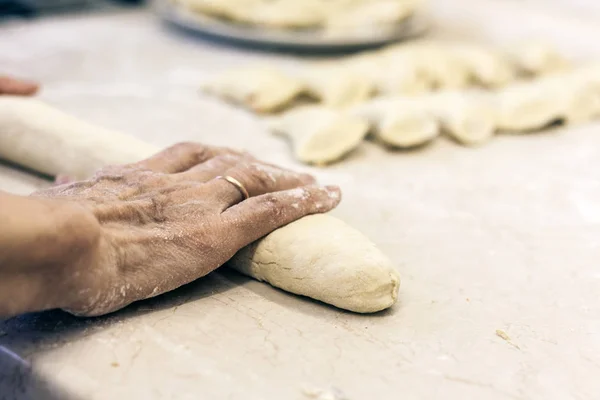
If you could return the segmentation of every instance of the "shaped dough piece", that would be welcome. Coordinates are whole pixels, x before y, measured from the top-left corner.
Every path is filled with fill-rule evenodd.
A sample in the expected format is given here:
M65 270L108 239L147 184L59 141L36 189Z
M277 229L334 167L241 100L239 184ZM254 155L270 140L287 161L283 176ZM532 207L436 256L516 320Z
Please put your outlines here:
M259 113L267 113L276 111L283 108L302 93L305 89L304 85L299 81L272 69L260 67L251 67L227 72L206 83L203 87L204 91L235 103L243 105Z
M497 126L499 130L514 132L524 132L541 129L561 118L565 117L567 104L565 93L565 88L558 80L550 79L539 79L533 81L514 84L499 91L496 97L498 110Z
M420 146L431 141L439 135L440 127L434 115L420 102L406 98L402 99L393 99L381 98L356 107L351 111L352 115L367 119L372 125L374 134L377 139L388 146L399 148L411 148Z
M570 68L570 63L563 55L550 44L539 40L529 40L524 42L516 43L508 47L506 51L510 59L517 67L522 74L529 76L536 76L566 70Z
M373 313L390 307L396 302L400 283L400 277L390 260L379 251L375 245L359 232L339 220L327 215L311 215L303 218L270 234L239 252L229 261L228 266L244 274L269 283L286 291L313 298L340 308L360 313Z
M412 68L417 70L419 79L423 81L428 91L435 90L464 88L470 84L470 72L466 67L461 58L452 51L452 47L447 43L440 41L424 40L420 40L415 42L391 47L384 54L390 61L390 68L387 73L393 75L397 69L405 69L407 65L412 65ZM399 91L396 93L403 93L405 92Z
M315 215L298 220L272 233L260 241L239 252L230 262L230 266L258 280L264 280L281 289L308 296L355 312L373 312L389 307L396 301L399 284L398 274L389 261L368 239L351 227L331 216ZM54 175L59 173L83 179L93 174L97 168L116 163L131 163L139 161L159 151L158 147L147 144L124 134L113 132L90 125L31 98L0 96L0 157L42 173Z
M382 94L418 94L429 90L429 83L420 69L416 59L405 54L389 53L376 53L352 57L346 60L340 65L339 70L350 71L355 74L368 81L372 86L375 93Z
M462 92L446 92L433 94L423 99L423 101L430 110L437 118L442 127L442 131L460 143L467 145L477 145L488 141L493 137L496 127L496 118L490 96L482 93L471 91L464 91Z
M284 136L291 140L295 157L301 162L313 164L327 164L339 159L357 147L362 141L368 132L369 126L365 120L333 110L317 106L304 106L288 112L281 116L271 119L269 125L271 130Z
M14 96L0 96L0 157L33 170L54 176L61 174L65 174L76 179L87 179L105 165L130 163L150 156L158 151L156 147L130 136L89 124L34 99Z
M387 28L391 24L395 24L402 21L413 14L417 5L417 1L403 0L374 0L366 2L362 2L338 11L331 14L324 23L329 35L342 34L347 34L349 30L358 29L360 30L378 28Z
M263 1L249 9L245 9L235 15L236 20L242 22L270 28L304 28L313 27L322 24L326 14L326 10L319 0L273 0L269 1Z
M567 105L565 114L566 120L570 123L576 123L585 122L600 116L600 64L593 63L573 70L561 80L564 84L569 85L570 89L567 94Z
M262 2L262 0L173 0L177 3L192 11L208 15L219 18L230 19L236 19L236 16L241 14L248 13L251 8L254 7Z
M344 68L339 68L328 65L321 65L312 67L302 74L301 78L308 90L309 94L321 101L323 105L336 108L342 108L361 103L370 98L374 91L374 85L372 81L369 77Z
M468 72L471 78L475 84L488 88L496 88L504 86L516 79L516 70L514 66L507 57L499 52L483 47L470 44L452 44L449 50L455 54Z

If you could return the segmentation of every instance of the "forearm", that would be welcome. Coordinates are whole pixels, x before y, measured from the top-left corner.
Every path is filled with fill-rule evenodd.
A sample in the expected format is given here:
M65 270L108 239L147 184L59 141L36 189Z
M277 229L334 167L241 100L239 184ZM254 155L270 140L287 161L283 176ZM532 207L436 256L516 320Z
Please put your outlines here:
M65 203L53 200L18 196L0 192L0 315L13 315L25 312L61 307L61 299L64 295L60 288L64 287L62 280L75 263L85 254L90 253L90 248L95 244L84 234L82 240L78 239L77 225L82 224L76 209Z

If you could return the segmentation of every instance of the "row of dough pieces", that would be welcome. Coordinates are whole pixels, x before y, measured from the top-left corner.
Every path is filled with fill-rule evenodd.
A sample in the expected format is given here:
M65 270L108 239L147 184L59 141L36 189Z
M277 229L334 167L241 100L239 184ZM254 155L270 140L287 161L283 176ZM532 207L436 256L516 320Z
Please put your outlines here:
M421 40L410 43L390 46L379 50L322 63L301 66L296 73L279 71L268 67L252 67L229 71L203 84L204 91L231 102L242 105L258 113L272 113L295 106L300 99L308 97L326 106L342 108L358 104L378 95L414 95L436 90L460 89L469 87L498 88L522 78L529 78L571 68L568 62L557 50L542 42L533 40L513 45L502 51L481 45L434 40Z
M422 0L172 0L189 10L240 23L274 28L321 28L332 33L336 31L346 31L352 28L371 28L386 24L397 23L412 15L419 6Z
M314 164L327 164L339 159L347 153L357 147L370 131L379 142L389 146L400 148L409 148L419 146L433 140L443 132L462 144L475 145L488 141L498 131L525 132L541 129L555 122L574 123L588 121L600 116L600 65L591 64L573 70L513 84L501 89L492 91L479 90L447 91L412 97L395 96L375 99L345 110L334 109L322 106L304 106L268 119L270 130L290 138L293 146L295 157L302 162Z

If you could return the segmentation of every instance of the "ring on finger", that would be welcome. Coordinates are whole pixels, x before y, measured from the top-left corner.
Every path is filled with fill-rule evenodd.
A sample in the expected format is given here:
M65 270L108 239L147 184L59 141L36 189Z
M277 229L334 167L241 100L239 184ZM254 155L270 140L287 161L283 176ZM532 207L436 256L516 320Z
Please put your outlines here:
M243 200L242 201L247 199L250 197L248 192L244 185L236 179L228 175L224 176L219 176L215 179L222 179L230 183L236 187L242 195L243 196Z

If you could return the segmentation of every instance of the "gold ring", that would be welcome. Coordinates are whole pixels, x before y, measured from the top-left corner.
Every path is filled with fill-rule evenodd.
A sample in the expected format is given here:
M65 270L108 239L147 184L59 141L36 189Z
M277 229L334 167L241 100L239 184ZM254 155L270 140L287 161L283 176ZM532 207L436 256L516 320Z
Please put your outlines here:
M215 179L221 179L225 180L235 186L239 191L242 195L244 200L248 199L250 197L248 192L244 186L236 179L230 176L219 176Z

